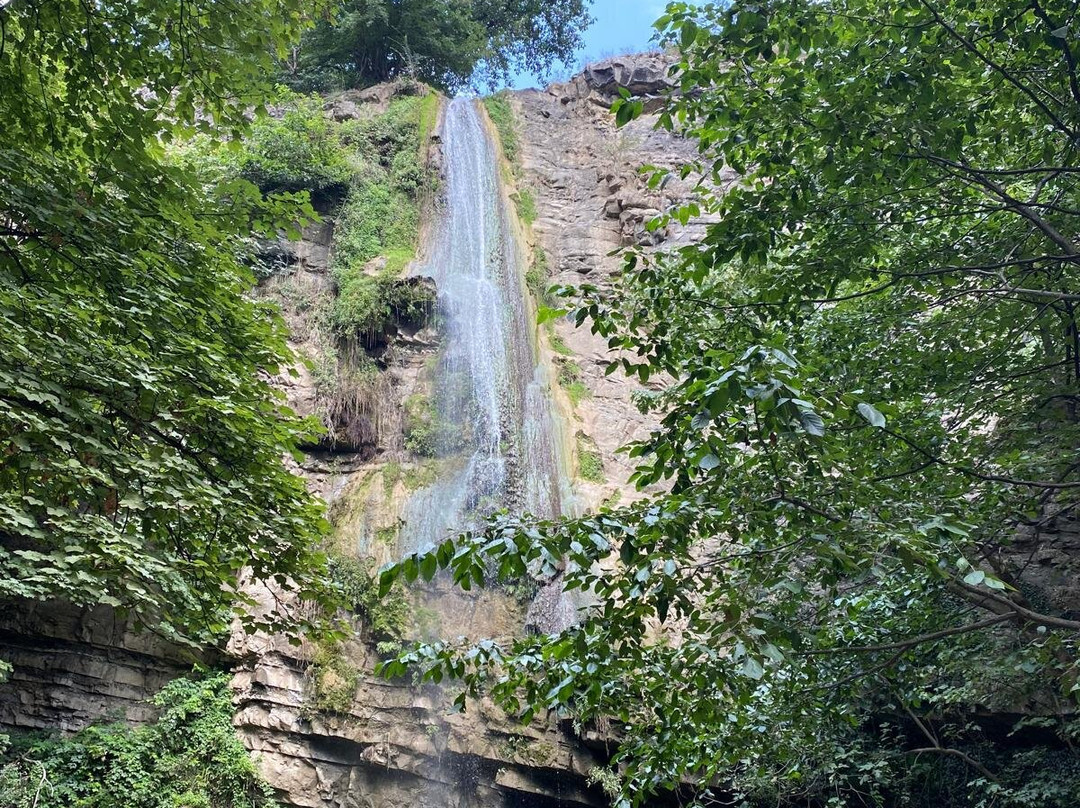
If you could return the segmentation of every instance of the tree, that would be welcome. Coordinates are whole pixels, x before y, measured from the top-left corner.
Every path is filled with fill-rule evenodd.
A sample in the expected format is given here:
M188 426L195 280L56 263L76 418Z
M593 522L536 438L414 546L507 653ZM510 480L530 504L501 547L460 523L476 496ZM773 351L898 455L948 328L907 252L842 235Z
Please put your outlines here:
M612 365L643 381L662 375L674 381L644 404L663 416L660 430L628 451L641 460L636 482L671 481L671 490L642 503L560 523L507 520L408 558L384 573L384 584L446 568L467 588L496 570L503 576L554 572L565 558L564 589L587 592L593 603L576 626L559 634L465 647L450 643L419 648L386 671L417 663L430 678L460 677L467 695L485 690L526 720L547 709L616 723L620 805L641 804L655 791L690 785L701 799L720 792L846 804L1069 805L1080 791L1076 754L1079 620L1033 576L1032 549L1012 546L1022 536L1069 526L1078 503L1078 285L1080 89L1072 3L777 0L696 8L674 2L658 23L665 43L680 47L679 86L661 113L660 125L698 141L698 199L657 219L652 228L713 214L702 242L652 257L631 250L614 292L578 289L573 314L628 357ZM1045 737L1009 740L980 716L995 712L1044 727ZM640 114L641 102L626 96L614 105L620 123ZM726 167L742 176L727 184Z
M270 235L313 214L302 195L263 197L251 183L204 184L190 166L166 153L168 143L199 131L212 141L235 137L267 97L274 55L300 34L301 8L291 0L260 0L248 3L123 2L81 3L74 0L14 0L0 7L0 115L5 120L0 140L0 593L4 598L64 599L80 605L108 604L172 639L200 642L222 635L240 593L241 570L304 597L324 599L317 546L324 527L321 506L282 460L312 433L271 388L268 377L292 361L279 315L248 297L253 281L244 246L253 230ZM269 627L289 622L282 614L257 619L248 613L249 624Z
M581 33L590 22L586 0L516 0L510 3L493 0L454 2L450 0L349 0L335 15L320 22L306 37L285 78L291 83L324 89L328 83L342 80L352 83L384 81L397 75L419 79L445 89L455 89L474 79L491 84L506 80L513 70L524 69L541 75L556 61L568 61L581 46Z

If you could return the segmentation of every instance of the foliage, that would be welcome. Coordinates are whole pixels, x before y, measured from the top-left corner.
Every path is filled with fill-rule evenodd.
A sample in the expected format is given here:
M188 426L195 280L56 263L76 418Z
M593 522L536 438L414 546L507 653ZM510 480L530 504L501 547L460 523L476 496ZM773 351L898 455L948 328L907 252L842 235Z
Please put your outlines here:
M421 325L429 320L435 309L435 292L432 286L415 280L400 278L400 271L389 264L374 276L352 266L337 273L338 291L332 314L332 324L339 335L358 339L364 344L370 345L394 323Z
M198 680L179 679L167 684L151 701L161 712L154 723L138 728L115 724L88 727L72 735L16 735L11 746L0 756L0 804L14 808L156 808L252 808L275 805L270 787L263 781L233 728L231 692L227 675L221 674Z
M337 217L332 271L338 287L331 317L332 325L339 335L371 343L394 321L422 324L434 312L434 293L430 286L415 281L400 279L401 272L414 257L418 235L420 196L434 182L423 166L422 155L437 113L438 97L432 93L395 99L386 113L358 121L342 131L342 140L357 153L363 170L357 172L347 198ZM379 270L368 263L382 255L386 261Z
M364 617L373 638L378 642L400 643L407 636L409 627L410 606L404 587L395 587L387 596L380 598L377 582L370 559L362 560L338 554L331 554L328 565L331 580L342 595L342 601L353 612Z
M312 194L343 196L352 172L352 167L336 135L334 123L324 114L320 97L285 93L278 103L275 115L256 118L236 160L235 169L241 176L256 184L264 191L308 191Z
M595 441L580 432L577 437L577 448L578 474L582 480L595 483L603 483L605 479L603 463Z
M448 568L464 588L538 569L592 600L578 625L556 634L496 643L426 645L385 667L391 675L412 662L432 680L460 677L465 695L485 692L526 721L545 709L616 722L619 805L642 805L654 792L696 782L699 798L838 805L1074 805L1078 622L1038 588L1023 550L1011 546L1021 531L1055 530L1072 519L1078 500L1077 260L1080 87L1071 3L779 0L696 7L675 2L658 24L680 50L679 87L660 112L659 123L697 141L701 157L682 176L701 179L696 199L663 215L651 228L708 214L703 240L658 254L631 252L613 290L579 289L575 313L622 356L613 366L644 382L662 375L673 381L640 402L660 418L656 433L630 447L639 486L665 483L668 490L619 509L554 524L508 519L409 557L383 574L383 586ZM1005 735L1018 708L1044 717L1042 736ZM620 124L641 113L643 102L626 94L613 108Z
M282 194L264 199L253 185L238 178L209 186L182 160L165 159L165 144L200 133L209 140L238 136L271 94L265 78L273 57L300 33L301 9L293 0L256 0L239 6L211 3L193 15L177 2L82 3L11 2L0 7L0 114L5 122L0 138L0 431L0 597L62 598L80 605L109 604L177 639L204 641L224 632L238 594L237 574L246 566L257 580L273 579L304 597L320 597L319 555L312 550L324 528L319 504L281 461L314 431L285 407L267 380L291 361L280 317L247 297L254 280L244 264L249 235L290 231L314 213L302 196Z
M505 91L483 97L482 102L492 123L495 127L502 152L508 163L515 166L518 162L520 145L515 116L509 100L509 94Z
M519 217L524 224L529 225L533 224L536 220L538 214L537 211L535 197L531 189L526 187L522 187L512 195Z
M331 86L379 82L395 77L418 79L447 90L459 89L474 78L494 86L521 70L543 75L555 61L567 62L581 45L581 34L590 21L585 0L525 0L510 4L488 0L463 3L440 0L348 0L334 16L320 22L286 64L283 81L309 89L327 89Z

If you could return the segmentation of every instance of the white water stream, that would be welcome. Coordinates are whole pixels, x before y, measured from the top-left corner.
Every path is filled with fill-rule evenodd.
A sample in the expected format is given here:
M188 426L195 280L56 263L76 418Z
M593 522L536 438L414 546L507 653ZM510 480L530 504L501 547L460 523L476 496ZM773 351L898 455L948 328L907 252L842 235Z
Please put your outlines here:
M406 507L401 549L409 552L478 524L485 516L500 509L547 518L565 513L572 497L559 422L552 405L550 368L539 359L533 315L523 278L528 259L500 180L495 147L473 99L458 98L449 102L442 131L446 186L444 207L427 252L428 259L414 271L436 279L444 345L434 375L434 405L444 435L438 452L444 458L436 483L415 493Z

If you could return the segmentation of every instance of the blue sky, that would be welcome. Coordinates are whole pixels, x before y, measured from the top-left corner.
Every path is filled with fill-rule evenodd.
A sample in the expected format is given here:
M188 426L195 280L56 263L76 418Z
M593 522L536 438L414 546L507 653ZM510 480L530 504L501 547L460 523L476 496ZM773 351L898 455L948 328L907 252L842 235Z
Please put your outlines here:
M641 51L650 47L650 40L655 31L651 24L663 13L668 0L593 0L590 15L596 19L584 35L584 47L578 55L578 60L594 61L612 54ZM532 75L517 75L511 85L518 89L539 85L538 81ZM572 72L576 72L578 66L576 62L570 66ZM556 65L556 75L560 71Z

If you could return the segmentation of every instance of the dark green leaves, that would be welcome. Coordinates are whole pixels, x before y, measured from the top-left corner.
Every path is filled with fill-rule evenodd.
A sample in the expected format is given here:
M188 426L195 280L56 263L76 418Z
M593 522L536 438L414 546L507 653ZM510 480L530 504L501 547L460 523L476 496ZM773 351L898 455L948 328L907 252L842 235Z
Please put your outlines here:
M252 612L240 585L242 572L307 599L327 599L317 546L325 527L321 506L283 461L318 430L283 406L268 380L293 362L280 317L251 298L252 229L265 236L296 229L314 214L305 197L285 194L265 199L249 181L222 178L208 153L183 155L179 143L201 131L201 141L232 138L248 127L249 110L267 103L272 52L299 35L301 11L294 3L273 0L229 8L212 3L195 14L174 3L13 3L3 6L4 44L0 49L0 112L6 121L0 139L0 433L8 443L0 453L0 595L40 600L63 599L81 605L106 604L172 638L203 643L227 633L234 606L242 608L250 627L277 628L285 618Z

